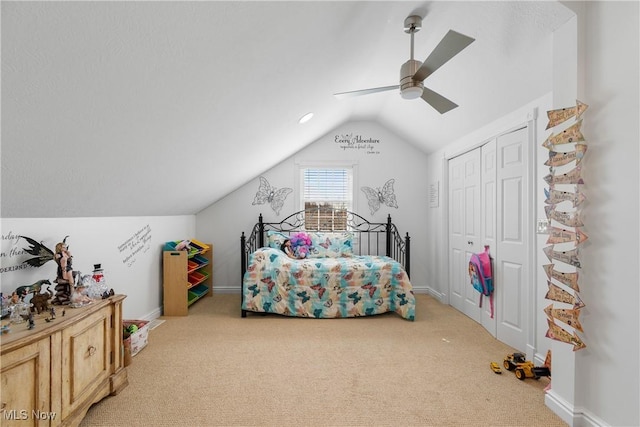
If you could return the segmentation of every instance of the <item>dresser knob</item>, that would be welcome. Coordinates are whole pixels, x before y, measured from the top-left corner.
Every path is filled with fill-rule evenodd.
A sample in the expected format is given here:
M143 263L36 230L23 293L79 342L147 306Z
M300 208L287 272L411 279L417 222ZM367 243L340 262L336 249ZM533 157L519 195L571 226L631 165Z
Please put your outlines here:
M93 346L90 346L88 349L89 356L93 356L95 354L96 350L97 349Z

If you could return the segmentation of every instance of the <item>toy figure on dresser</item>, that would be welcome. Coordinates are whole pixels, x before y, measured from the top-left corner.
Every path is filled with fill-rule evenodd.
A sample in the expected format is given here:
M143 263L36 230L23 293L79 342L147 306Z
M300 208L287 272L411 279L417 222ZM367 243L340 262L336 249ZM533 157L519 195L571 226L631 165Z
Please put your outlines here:
M46 280L40 280L30 285L23 285L16 288L15 293L16 293L23 298L27 296L30 293L36 294L40 293L41 289L43 285L51 285L51 281L44 279Z
M15 290L12 294L10 301L11 306L12 305L15 305L22 301L23 297L16 291Z
M55 247L55 253L45 246L30 237L20 236L26 240L30 245L29 247L24 249L25 252L35 256L22 262L34 267L40 267L49 261L54 260L58 266L55 290L55 295L51 303L55 305L64 305L69 303L71 292L71 287L74 283L75 277L75 273L72 268L72 256L66 243L67 236L59 243Z
M84 282L79 282L74 288L74 290L70 298L70 302L69 306L73 308L77 308L82 307L89 304L93 302L93 301L90 297L86 295L86 288Z
M65 242L66 240L66 236L63 241L57 244L55 248L54 260L58 266L57 275L57 282L59 283L63 281L70 284L74 282L74 278L72 264L72 259L73 257L69 251L68 247Z
M56 317L56 315L55 308L52 306L49 311L50 315L50 317L44 319L48 323L55 319Z
M54 260L58 266L57 271L57 278L55 281L57 284L55 288L56 294L52 301L52 304L57 305L65 305L70 303L71 295L71 288L75 281L77 276L77 272L74 272L72 266L72 256L66 243L67 235L63 240L63 242L58 243L55 248Z
M49 310L49 300L53 297L53 293L50 291L48 286L44 293L34 293L31 299L31 312L36 311L38 315L42 312L45 312Z
M109 292L106 282L103 269L101 268L101 264L94 264L94 269L91 276L86 283L88 283L87 290L86 294L93 299L104 299L105 292L108 296Z
M14 296L12 296L12 306L10 308L11 313L10 316L10 323L17 324L22 323L28 319L31 314L29 308L29 304L25 302L14 293ZM14 303L13 301L18 301Z
M1 309L1 313L0 318L3 319L9 315L9 303L10 299L2 293L0 291Z
M35 323L33 318L33 314L31 313L29 313L28 318L28 328L26 328L30 330L33 329L35 327Z

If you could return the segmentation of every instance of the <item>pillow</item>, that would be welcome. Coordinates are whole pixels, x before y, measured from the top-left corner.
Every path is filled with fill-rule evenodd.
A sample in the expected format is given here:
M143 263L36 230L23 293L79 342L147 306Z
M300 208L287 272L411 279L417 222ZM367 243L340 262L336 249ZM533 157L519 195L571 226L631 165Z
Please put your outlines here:
M280 249L285 240L290 238L289 236L283 233L272 230L267 230L267 246L271 248Z
M314 232L309 233L312 243L312 249L309 255L309 258L318 258L329 257L333 258L342 257L349 257L353 256L353 248L352 246L353 234L349 232Z

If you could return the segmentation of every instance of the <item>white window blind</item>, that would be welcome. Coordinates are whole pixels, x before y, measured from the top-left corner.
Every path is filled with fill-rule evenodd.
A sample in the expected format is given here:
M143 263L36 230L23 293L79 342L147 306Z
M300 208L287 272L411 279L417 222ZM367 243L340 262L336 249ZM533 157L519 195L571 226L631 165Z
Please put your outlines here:
M351 168L302 168L302 200L305 211L305 228L308 230L329 231L346 229L346 212L352 208L353 188L353 173Z

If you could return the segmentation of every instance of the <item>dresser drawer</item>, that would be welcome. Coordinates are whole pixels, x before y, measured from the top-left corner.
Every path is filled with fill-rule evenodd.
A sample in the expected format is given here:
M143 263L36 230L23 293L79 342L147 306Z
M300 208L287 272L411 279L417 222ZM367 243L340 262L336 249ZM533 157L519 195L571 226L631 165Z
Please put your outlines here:
M96 391L104 388L109 379L113 355L110 337L112 336L112 311L110 307L105 307L62 331L62 416L65 418L88 400L93 401L92 396Z
M50 418L56 416L51 414L49 382L50 384L50 341L48 337L30 344L2 356L1 360L0 377L1 399L0 408L1 426L50 426Z

